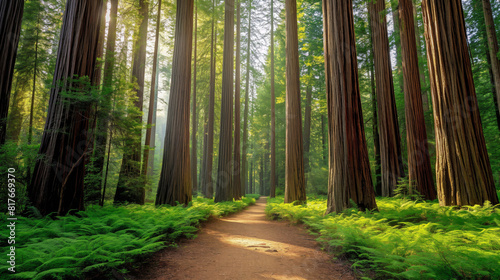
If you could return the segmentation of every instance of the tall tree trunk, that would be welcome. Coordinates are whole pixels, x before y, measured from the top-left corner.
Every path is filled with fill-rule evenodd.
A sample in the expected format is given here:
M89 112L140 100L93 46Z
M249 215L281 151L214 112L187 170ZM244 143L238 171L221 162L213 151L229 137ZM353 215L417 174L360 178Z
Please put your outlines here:
M326 142L326 138L325 134L327 134L327 132L325 132L325 117L322 113L321 118L321 128L322 152L322 157L324 164L328 164L327 156L328 152L328 147Z
M212 10L212 26L211 51L210 59L211 63L210 78L210 85L208 113L208 123L207 128L208 132L207 137L207 146L206 159L204 159L206 166L204 173L201 177L202 183L202 187L205 191L204 196L208 198L213 198L213 180L212 176L213 160L213 153L214 131L214 119L215 89L216 63L216 39L217 35L214 27L215 25L215 0L214 0Z
M487 31L488 45L490 53L491 62L491 66L495 83L496 94L497 106L500 112L500 106L497 101L500 100L500 60L498 57L499 49L493 17L492 13L490 0L482 0L485 23Z
M131 129L130 144L124 153L114 200L115 203L129 202L134 203L143 204L145 199L145 192L144 183L141 178L141 144L142 122L142 115L135 116L137 124ZM136 40L134 44L132 72L132 81L137 83L136 93L137 99L134 104L138 111L142 112L144 91L144 83L147 37L149 0L139 0L140 6L139 14L142 19L138 30L136 30Z
M149 160L150 152L152 147L152 139L155 138L155 134L153 132L153 120L156 113L155 107L156 99L156 94L158 59L159 38L161 19L161 8L162 0L159 0L158 4L157 17L157 23L155 37L155 41L153 57L153 67L152 71L150 93L148 115L147 126L145 138L145 146L143 156L143 161L142 172L143 176L147 176L147 175L152 173L152 166L149 165Z
M396 75L401 93L404 93L404 84L402 70L402 64L401 43L401 39L400 28L401 24L400 19L398 13L398 0L390 0L391 4L393 23L393 35L395 39L396 59Z
M207 151L208 150L207 145L208 135L207 137L208 131L208 105L205 111L205 112L203 124L203 147L200 171L200 173L199 178L200 176L199 185L199 190L205 197L206 193L206 186L204 185L204 181L203 177L206 171Z
M1 75L0 82L0 145L4 145L6 138L6 129L10 95L17 51L20 35L24 4L24 0L0 0L0 37L2 39L0 43L0 71Z
M251 52L250 48L251 36L251 20L252 0L249 3L249 18L247 48L246 74L245 91L245 107L244 112L243 135L243 139L242 162L242 169L243 174L242 179L242 183L244 187L248 188L247 175L248 174L247 167L248 164L247 159L248 134L248 127L249 105L249 90L250 68L250 60ZM272 42L271 44L271 49L272 48Z
M33 130L34 108L35 99L36 93L36 85L38 66L38 50L39 42L40 20L40 13L38 13L37 18L35 46L33 75L32 88L32 92L30 106L29 126L28 131L28 145L32 145ZM30 179L31 175L32 158L28 159L27 170L26 176Z
M370 62L371 60L370 70L371 96L372 105L373 119L373 131L374 147L375 169L375 191L376 195L380 196L382 195L381 172L380 146L379 132L378 127L378 122L377 107L375 77L374 68L373 47L372 45L371 52Z
M171 90L169 98L163 160L163 162L156 200L156 205L166 204L174 205L178 202L185 205L189 203L192 199L189 147L189 115L191 76L191 65L193 33L193 20L194 0L177 0L177 6L174 50L172 67Z
M415 38L415 30L413 14L413 4L412 0L399 0L399 13L402 27L400 31L401 37L402 61L405 91L405 104L407 135L408 161L408 170L410 187L416 187L420 194L430 201L436 199L436 193L433 180L429 154L428 150L427 135L422 100L421 85L419 77L418 58Z
M285 191L284 203L291 203L295 201L299 203L305 203L306 199L303 152L302 121L300 105L301 101L300 92L299 64L298 45L297 20L297 9L296 0L290 0L285 2L286 18L286 111L286 158Z
M401 144L396 106L395 101L393 80L390 59L386 17L384 12L385 8L385 0L377 0L368 4L368 8L370 15L370 20L373 37L373 42L375 66L376 86L379 120L380 147L382 174L381 180L382 184L382 196L392 196L397 185L399 178L404 177L404 173L401 152Z
M197 82L197 35L198 31L197 27L198 19L198 15L197 11L198 6L198 2L196 3L195 16L194 48L193 61L194 66L193 69L193 90L192 113L192 122L191 145L191 174L193 193L196 193L197 185L198 184L197 179L197 118L197 111L196 107L197 101L197 90L196 86Z
M234 163L233 171L234 173L232 182L234 191L233 198L237 199L241 199L242 195L241 184L241 172L240 135L240 106L240 88L241 90L240 81L241 77L240 70L241 53L240 44L240 22L241 24L240 12L241 0L237 0L237 4L236 37L236 43L235 80L235 103L234 107L235 111L234 128L234 152L233 165Z
M312 111L311 113L312 93L312 86L308 85L306 89L305 111L304 122L304 163L305 171L306 173L310 171L309 162L310 162L309 157L310 147L311 123L311 119Z
M270 196L271 198L275 197L276 183L276 151L275 128L275 102L276 104L275 95L275 84L274 61L274 0L271 0L271 52L271 104L271 135L270 139L271 143L271 163L270 186Z
M66 6L61 33L56 65L50 97L48 113L39 153L43 158L37 161L31 183L28 188L29 197L34 206L44 215L53 212L63 215L71 209L83 210L84 176L85 171L84 160L91 140L88 136L89 124L89 111L92 105L86 101L73 100L69 97L61 95L61 92L77 89L73 94L83 96L88 94L88 89L74 78L88 77L92 84L96 79L96 62L101 18L102 14L102 0L68 0Z
M233 197L232 178L233 174L232 169L232 132L233 110L233 78L234 56L234 0L225 0L225 13L224 36L223 64L222 83L222 97L221 106L220 129L219 151L217 176L215 196L215 202L227 201L231 201Z
M416 5L413 5L414 24L415 28L415 33L417 48L417 54L420 58L421 57L425 56L422 49L421 39L421 35L418 23ZM428 92L425 88L422 92L422 98L424 110L424 112L426 112L430 111L429 93ZM419 62L419 71L421 84L425 87L427 87L426 76L424 70L423 64Z
M430 73L432 100L435 116L436 146L436 168L438 197L441 205L469 205L482 204L488 199L493 205L498 203L496 192L479 113L467 43L467 38L461 0L424 0L422 6L425 30L425 36L428 47L428 62Z
M353 200L361 209L376 209L375 195L372 182L367 147L365 138L358 77L357 56L356 51L352 5L351 0L328 0L323 2L324 20L324 32L325 68L328 113L329 141L329 172L327 213L342 211L349 206L349 199Z
M148 159L149 160L148 167L148 171L147 175L150 179L154 174L155 162L154 160L156 148L156 128L157 118L158 96L158 87L159 75L160 71L156 71L156 77L155 82L156 80L155 89L155 98L154 103L153 114L151 132L151 137L149 154ZM157 58L157 66L159 62Z

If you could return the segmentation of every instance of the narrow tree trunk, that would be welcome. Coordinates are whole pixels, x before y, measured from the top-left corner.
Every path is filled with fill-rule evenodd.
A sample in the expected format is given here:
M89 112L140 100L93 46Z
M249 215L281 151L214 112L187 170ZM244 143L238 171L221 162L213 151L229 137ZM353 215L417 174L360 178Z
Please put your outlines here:
M485 23L487 31L488 45L490 53L491 62L491 66L495 83L496 95L496 101L500 100L500 60L498 57L499 49L493 17L492 13L490 0L482 0ZM500 112L500 106L497 101L497 107Z
M376 91L374 67L373 50L373 46L371 49L372 52L370 60L371 60L370 72L371 94L372 107L373 117L373 131L374 147L375 169L375 191L376 195L380 196L382 195L381 172L380 146L380 144L378 125L377 105L376 96Z
M20 35L24 4L24 0L0 0L0 38L2 38L0 45L0 71L1 75L0 82L0 145L4 145L6 138L6 129L10 95L17 51Z
M199 184L199 190L205 197L206 193L206 185L204 185L204 181L203 177L206 171L207 151L208 150L207 145L208 135L207 137L208 131L208 106L206 107L203 125L203 147L200 171L200 176L199 174L200 179Z
M131 129L130 142L124 153L114 200L115 203L129 202L134 203L143 204L145 199L145 192L144 183L141 179L141 153L142 115L135 116L137 124ZM139 28L136 32L136 40L134 44L132 72L132 81L137 83L136 93L137 99L134 104L138 111L142 112L144 91L144 83L147 37L149 0L139 0L140 6L139 14L142 19Z
M30 106L29 128L28 131L28 145L32 145L33 129L34 107L36 92L36 83L38 67L38 49L39 41L40 19L40 14L38 14L37 19L36 37L35 42L35 50L34 57L35 55L34 64L33 75L32 88L32 92ZM28 159L26 178L30 178L32 174L31 175L32 158Z
M158 63L159 34L160 30L161 18L161 8L162 0L159 0L157 14L157 23L155 37L155 41L153 57L153 65L151 83L149 104L147 126L145 138L145 146L143 156L143 161L142 172L143 176L146 176L152 172L152 166L149 165L149 157L152 146L152 139L155 138L155 134L153 132L153 120L156 113L155 109L156 95L156 83Z
M380 148L382 172L382 196L392 196L397 185L399 178L404 177L403 164L401 154L401 145L393 82L389 51L389 45L387 29L387 21L384 13L385 7L385 0L377 0L374 2L369 2L368 6L373 37L373 42L375 66L377 101L379 118Z
M286 18L286 111L286 153L285 196L284 203L291 203L295 201L299 203L306 203L303 150L302 121L300 105L301 101L300 94L299 62L298 47L297 18L297 11L296 0L290 0L285 2Z
M241 0L237 0L237 6L236 35L236 43L235 80L235 103L234 108L235 108L234 131L234 154L233 165L234 163L233 172L233 188L234 192L233 197L235 199L241 199L242 195L241 184L241 175L240 138L240 81L241 77L240 72L240 63L241 59L240 52L240 25L241 21L240 16L240 5Z
M61 33L57 59L46 122L39 152L43 157L37 161L31 183L28 188L29 197L34 206L44 215L55 212L63 216L71 209L83 210L84 176L84 161L90 141L87 132L89 128L89 112L92 105L88 102L74 100L60 94L69 90L79 88L72 94L85 95L89 89L74 79L76 78L88 77L91 83L96 82L96 66L97 50L102 12L102 0L68 0L66 6Z
M216 38L217 36L215 28L214 30L215 22L215 0L214 0L212 10L212 24L211 53L210 57L211 57L210 83L209 102L208 111L209 109L208 118L208 123L207 128L208 132L207 137L207 154L205 162L206 168L201 176L203 189L205 189L204 197L211 198L213 197L213 180L212 176L213 160L213 153L214 131L214 117L215 91L216 59Z
M234 56L234 0L225 0L225 13L224 36L223 64L222 83L222 95L221 106L220 129L219 152L217 178L215 197L215 202L227 201L231 201L233 197L232 176L233 176L232 167L232 133L233 111L233 78Z
M177 202L186 205L192 200L192 195L190 171L189 142L189 115L191 76L191 64L193 33L193 20L194 0L177 0L175 39L172 68L172 72L171 87L167 117L166 131L164 149L163 162L156 200L156 205L166 204L175 205Z
M322 156L324 164L328 164L327 157L328 151L328 147L326 143L326 138L325 134L327 134L327 132L325 132L325 117L322 113L321 118L321 128L322 152Z
M422 49L421 39L421 35L417 19L417 12L416 7L414 4L413 6L414 23L415 29L415 33L417 48L417 53L419 57L421 57L425 56ZM429 112L430 110L429 94L426 88L422 92L422 98L424 110L424 112ZM424 68L422 63L419 63L419 71L421 84L425 87L427 87L426 74L425 76Z
M436 199L436 193L433 180L429 154L428 149L427 136L422 101L421 85L419 77L418 58L415 37L415 30L413 14L413 4L412 0L399 0L399 11L402 27L400 31L401 37L402 61L405 91L405 104L407 135L408 161L408 170L410 187L416 187L420 194L430 201Z
M249 7L249 22L248 29L247 52L246 71L245 94L245 106L244 113L243 136L243 140L242 163L242 169L243 174L242 179L243 187L248 186L247 177L248 172L247 169L247 157L248 135L248 127L249 105L249 90L250 68L250 60L251 52L250 48L251 36L251 15L252 5L251 7L252 2L250 0ZM272 42L271 47L272 49Z
M271 198L275 197L276 183L276 151L275 128L275 102L276 104L275 95L275 84L274 61L274 0L271 0L271 45L270 43L271 51L271 103L271 135L270 139L271 143L271 163L270 186L270 196Z
M398 0L390 0L391 2L392 13L393 23L393 35L395 39L396 57L396 75L401 93L404 93L404 84L402 70L402 64L401 43L401 39L400 28L401 24L400 19L398 13Z
M151 131L151 137L149 154L148 159L149 160L148 167L148 171L147 175L149 179L150 178L154 175L155 162L154 160L156 148L156 128L157 118L158 96L158 87L159 75L160 71L156 71L156 77L155 82L156 80L155 89L155 98L154 102L153 115ZM157 66L159 62L157 58ZM152 189L149 190L152 192Z
M311 114L312 92L312 86L308 84L306 91L305 109L304 124L304 161L305 171L306 173L310 171L309 162L310 143L311 127Z
M197 82L197 38L198 28L197 30L198 16L197 10L198 6L198 2L197 1L195 12L195 30L194 34L195 38L194 40L194 44L193 65L194 63L193 72L193 90L192 113L192 121L191 144L191 176L192 182L193 194L195 194L197 189L197 137L197 111L196 107L197 101L197 90L196 86Z
M498 203L496 192L482 128L477 101L467 43L467 38L461 0L424 0L422 6L425 30L425 36L428 47L428 62L430 71L431 87L435 117L436 145L436 168L438 197L441 205L469 205L482 204L488 199L493 205Z
M339 212L350 206L349 199L353 200L361 209L376 209L375 195L372 182L367 147L365 138L358 77L357 56L356 51L352 5L351 0L328 0L323 2L324 20L324 28L325 72L328 111L329 143L329 172L327 213Z

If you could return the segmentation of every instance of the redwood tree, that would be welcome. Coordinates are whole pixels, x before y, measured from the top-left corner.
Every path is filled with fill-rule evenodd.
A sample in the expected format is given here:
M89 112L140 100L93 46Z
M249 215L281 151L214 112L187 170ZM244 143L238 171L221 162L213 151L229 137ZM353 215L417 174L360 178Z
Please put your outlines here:
M39 153L42 157L36 163L31 183L28 188L29 197L34 206L44 215L53 212L64 215L71 209L83 210L84 176L84 161L91 140L88 136L89 126L89 114L91 103L86 100L90 94L88 84L92 84L97 78L96 71L96 59L98 52L98 43L102 10L102 0L67 0L62 27L52 88L50 92L49 108ZM81 81L88 76L88 82ZM82 97L83 101L78 98Z
M237 0L237 5L236 12L237 10L236 33L236 43L235 80L235 103L234 107L235 111L234 128L234 156L233 179L232 186L234 191L233 198L238 199L242 198L241 181L241 171L240 164L241 160L240 153L240 90L240 63L241 59L240 52L240 21L241 23L240 12L241 0Z
M243 125L243 137L242 160L242 169L241 167L242 177L241 175L242 185L244 190L249 190L248 185L247 179L248 175L247 148L248 144L248 128L249 106L249 90L250 68L250 63L251 51L250 47L251 37L251 31L252 1L250 0L249 3L249 13L248 17L249 19L248 28L247 51L246 71L245 94L244 124Z
M6 128L10 95L14 69L20 33L24 4L24 0L0 0L0 55L0 107L0 145L5 144L6 132Z
M404 81L405 106L407 134L408 164L408 171L409 183L411 187L416 187L420 194L430 201L436 198L428 149L427 137L423 107L416 42L412 0L399 0L399 7L401 43L402 62Z
M351 0L323 0L324 26L325 69L328 115L329 139L329 173L327 213L334 212L339 212L348 207L350 198L362 209L376 209L376 205L366 142L365 138L358 77L357 56L356 51L352 5Z
M285 203L291 203L295 201L299 203L306 203L305 181L303 153L302 121L300 103L301 103L300 90L299 65L297 24L297 9L296 0L289 0L285 2L286 20L286 135L285 190Z
M233 109L233 78L234 56L234 0L225 0L225 13L224 36L223 62L222 85L222 97L221 106L220 129L219 153L217 177L215 195L215 202L228 201L233 200L232 175L233 177L232 150L232 131Z
M197 26L198 18L198 3L196 3L195 13L194 40L194 44L193 65L194 63L193 72L194 75L193 80L193 90L192 113L192 122L191 145L191 175L193 192L195 193L198 184L197 179L197 121L197 111L196 107L197 101L197 48L197 36L198 30Z
M178 202L185 205L190 202L192 198L189 147L189 115L191 76L191 65L193 33L193 20L194 0L177 0L175 39L172 68L171 88L169 100L164 148L163 161L156 199L156 205L167 204L174 205Z
M274 57L274 0L271 0L271 42L270 46L271 50L271 78L270 76L271 84L271 129L270 133L271 133L270 139L271 143L271 163L270 186L270 197L275 197L276 183L276 158L275 123L275 92Z
M142 122L142 115L132 116L136 122L131 129L130 134L126 143L127 146L124 153L114 200L115 203L127 202L134 203L143 204L145 199L145 193L144 182L141 178L141 144ZM144 83L146 54L147 36L149 0L139 0L139 14L141 19L139 27L136 31L136 40L134 44L132 72L132 82L137 82L136 93L137 98L134 102L134 105L139 112L142 112L144 89Z
M203 165L201 177L201 186L204 196L208 198L213 198L213 180L212 176L213 162L213 153L214 131L214 119L215 91L216 59L216 40L215 19L215 0L214 0L212 8L212 31L211 38L210 61L211 64L210 75L209 102L208 107L207 134L206 149L203 159Z
M432 100L435 117L436 147L436 174L438 197L441 205L467 205L482 204L487 200L494 204L498 203L493 177L485 142L477 101L467 43L467 38L461 0L424 0L422 6L425 30L425 36L428 47L427 55L430 75Z
M395 101L393 79L390 58L386 16L384 12L385 8L385 0L374 0L369 2L368 7L370 15L370 20L374 53L377 102L378 108L380 144L382 196L392 196L400 177L404 177L403 162L402 163L400 137L397 113Z

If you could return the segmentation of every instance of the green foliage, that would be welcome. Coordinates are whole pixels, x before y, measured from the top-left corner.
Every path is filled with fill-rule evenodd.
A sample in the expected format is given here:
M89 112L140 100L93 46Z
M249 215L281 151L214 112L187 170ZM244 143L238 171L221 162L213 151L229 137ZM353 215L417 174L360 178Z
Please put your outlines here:
M290 220L297 223L305 223L312 231L320 234L318 239L328 251L335 253L337 257L345 257L353 262L353 268L362 270L369 269L376 272L376 279L500 279L500 207L488 203L483 206L478 205L459 209L455 207L441 207L435 202L420 202L389 198L381 198L377 200L380 212L371 211L363 212L350 208L339 214L323 215L326 209L326 198L308 198L308 206L295 206L283 203L283 197L268 200L266 211L268 216Z
M166 206L156 207L152 205L131 205L124 207L117 207L107 206L103 208L92 206L86 211L76 213L62 217L28 218L19 218L16 225L16 277L7 270L7 264L1 263L0 279L78 279L99 275L102 279L110 276L111 270L117 270L125 273L124 265L143 260L155 252L167 246L175 246L175 241L182 237L191 238L195 236L200 221L205 221L211 216L221 216L236 212L255 202L254 198L243 198L243 200L215 204L213 200L197 197L193 202L191 207L175 206ZM3 239L0 244L3 253L7 251L7 239ZM4 236L8 235L7 228L2 228L0 232ZM6 218L2 213L2 219Z
M415 201L421 201L425 198L414 188L415 184L410 184L410 180L406 177L400 179L394 192L394 198L406 200L407 199Z

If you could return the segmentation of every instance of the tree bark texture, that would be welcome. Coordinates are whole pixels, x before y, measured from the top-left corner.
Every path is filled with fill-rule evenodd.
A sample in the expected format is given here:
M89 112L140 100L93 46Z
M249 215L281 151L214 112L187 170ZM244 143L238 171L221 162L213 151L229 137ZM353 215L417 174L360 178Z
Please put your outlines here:
M87 154L89 144L92 139L88 138L90 102L73 100L69 97L62 95L62 91L77 96L84 96L88 94L88 89L74 78L88 77L91 84L97 79L96 72L96 60L98 52L98 44L102 11L102 0L67 0L57 57L46 122L39 153L43 158L39 159L36 163L31 183L28 188L29 197L34 206L44 215L54 212L64 216L70 209L83 210L84 178L84 159Z
M329 137L329 169L328 192L327 213L339 212L349 207L349 199L353 200L361 209L376 209L375 195L373 187L367 148L365 137L358 78L358 73L352 5L351 0L324 0L323 4L324 24L325 74L326 79Z
M276 102L275 97L275 84L274 61L274 0L271 0L271 42L270 46L271 50L271 90L271 129L270 133L271 133L270 137L271 147L271 163L270 186L270 196L271 198L275 197L276 187L276 151L275 128L275 106Z
M462 5L461 0L424 0L422 6L425 30L425 36L428 48L427 55L430 75L432 99L435 118L436 148L436 174L438 197L441 205L469 205L482 204L487 200L494 204L498 203L492 172L485 143L477 101L468 49Z
M241 138L240 129L240 117L241 113L240 104L240 81L241 77L240 66L241 57L240 52L241 52L240 45L240 25L241 21L240 14L240 6L241 0L237 0L237 5L236 12L237 16L236 25L236 50L235 73L235 88L234 92L235 98L234 110L235 108L234 127L234 152L233 183L232 181L234 191L233 196L234 199L241 199L242 195L241 184L241 169L240 136Z
M286 18L286 141L285 196L284 203L290 203L295 202L302 203L306 202L303 148L302 125L302 121L300 105L301 101L300 92L299 64L298 45L297 20L297 9L296 0L288 0L285 2Z
M232 179L233 175L232 141L233 103L233 90L234 44L234 0L225 0L225 13L224 36L223 62L222 85L222 91L220 127L219 153L217 177L215 195L215 202L228 201L232 201L233 197Z
M386 17L384 12L385 8L385 0L376 0L373 2L369 2L368 7L370 15L370 21L372 30L375 66L376 86L379 123L380 147L382 174L382 196L392 196L397 185L399 178L404 177L403 164L401 154L401 147L400 136L397 113L395 101L393 80L390 59Z
M128 202L132 203L143 204L145 199L145 193L144 182L141 177L141 145L142 123L142 115L135 116L137 123L131 130L130 141L123 155L122 164L120 171L118 183L114 199L114 203ZM139 28L136 32L136 40L134 44L132 72L132 82L137 83L136 92L136 99L133 105L142 113L144 90L144 83L146 56L148 17L149 1L145 0L139 0L140 9L139 14L142 19Z
M0 146L5 143L6 136L7 116L8 116L9 102L16 57L20 35L24 4L24 0L0 0L0 54L0 71L1 75L0 80Z
M172 69L171 87L167 117L166 132L164 146L163 162L156 200L156 205L167 204L175 206L177 202L186 205L192 200L191 178L189 140L189 116L191 76L191 68L193 32L193 20L194 0L177 0L175 39Z
M411 187L416 187L419 193L429 200L436 200L436 193L433 180L430 159L428 150L427 135L422 100L422 95L418 63L418 55L416 45L415 28L413 14L413 4L412 0L399 0L400 31L401 37L402 62L404 81L404 85L407 138L408 160L408 173L409 183Z

